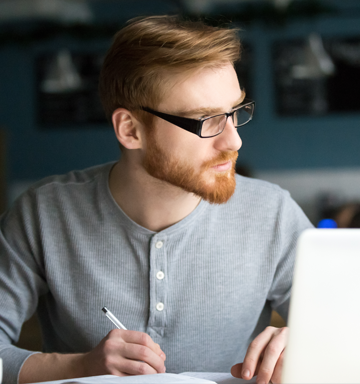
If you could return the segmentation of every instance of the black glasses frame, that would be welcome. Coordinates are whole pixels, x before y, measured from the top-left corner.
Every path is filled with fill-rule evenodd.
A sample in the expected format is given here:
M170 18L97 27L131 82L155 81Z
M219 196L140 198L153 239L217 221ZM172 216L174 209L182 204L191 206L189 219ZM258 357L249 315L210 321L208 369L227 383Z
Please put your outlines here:
M157 111L147 107L141 107L141 109L175 125L202 138L209 138L214 137L222 133L224 129L223 130L214 135L210 136L202 136L201 134L203 123L207 120L219 116L226 116L226 122L228 117L232 117L235 112L249 105L253 105L252 113L250 116L249 120L239 125L234 126L237 128L246 124L252 120L254 110L255 106L255 101L249 99L245 99L243 104L237 107L230 112L227 112L203 118L198 119L194 119L188 118L172 115ZM226 124L225 122L224 128L225 128Z

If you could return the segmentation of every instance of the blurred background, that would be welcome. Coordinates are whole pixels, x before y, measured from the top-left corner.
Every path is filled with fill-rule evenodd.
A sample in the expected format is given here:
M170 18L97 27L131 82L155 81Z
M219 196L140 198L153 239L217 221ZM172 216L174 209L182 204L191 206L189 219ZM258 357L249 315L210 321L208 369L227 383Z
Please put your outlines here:
M239 28L243 46L242 59L237 68L240 83L249 97L256 101L254 121L240 129L243 145L239 153L238 168L240 173L274 182L288 190L315 225L323 218L334 218L340 227L348 227L356 215L359 222L360 179L360 1L356 0L0 0L0 214L25 189L34 182L49 175L63 173L118 159L119 149L111 127L106 121L97 94L97 79L104 55L110 45L113 35L128 19L138 16L160 14L182 14L189 18L202 18L212 25L224 25L230 23Z

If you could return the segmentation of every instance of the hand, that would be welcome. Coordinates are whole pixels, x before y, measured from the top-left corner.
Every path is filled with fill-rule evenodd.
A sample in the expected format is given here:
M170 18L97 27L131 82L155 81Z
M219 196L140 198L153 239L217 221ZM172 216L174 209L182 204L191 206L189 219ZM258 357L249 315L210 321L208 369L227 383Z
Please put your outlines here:
M164 373L166 369L164 363L166 357L160 346L153 341L150 336L143 332L115 329L110 332L93 350L83 355L82 364L84 372L84 376L90 376L108 374L120 376Z
M164 362L166 357L160 346L153 341L150 336L142 332L122 330L115 329L108 334L93 350L87 353L68 354L50 353L37 353L32 355L27 358L22 367L19 374L19 384L28 383L57 380L70 379L78 377L111 374L120 376L150 374L161 373L165 372Z
M243 363L234 365L231 369L231 374L235 377L242 378L248 380L257 374L257 383L261 384L270 383L277 384L281 382L281 378L283 363L283 355L287 341L288 331L287 327L281 328L277 328L269 326L253 340L248 349Z

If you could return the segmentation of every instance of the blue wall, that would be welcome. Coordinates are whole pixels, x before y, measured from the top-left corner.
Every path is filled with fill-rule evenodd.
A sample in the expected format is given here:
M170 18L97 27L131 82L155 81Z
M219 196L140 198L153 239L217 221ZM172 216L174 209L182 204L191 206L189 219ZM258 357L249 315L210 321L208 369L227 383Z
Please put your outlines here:
M327 117L278 117L275 112L275 95L271 59L271 46L273 42L283 38L304 37L315 31L326 37L343 36L360 36L360 11L359 15L340 17L322 17L316 20L304 22L294 22L286 27L270 28L260 24L242 28L241 37L251 44L254 54L252 79L254 79L252 96L257 102L256 115L252 123L243 127L241 131L243 146L240 152L240 160L256 170L273 170L330 167L360 167L360 114L331 115ZM35 107L35 75L34 60L40 52L52 51L57 47L67 47L87 51L105 52L111 41L82 42L59 39L57 40L23 46L9 45L0 47L0 125L6 129L8 146L7 161L8 181L35 180L56 173L61 173L117 159L119 155L117 143L111 127L106 125L88 128L77 128L49 131L40 130L36 124ZM102 14L103 19L118 13L118 9L112 9L110 1ZM126 13L126 19L146 11L134 11ZM162 2L158 2L154 5L160 10Z
M285 28L268 29L258 26L241 33L254 46L254 98L257 103L256 114L253 124L244 126L242 135L244 144L240 154L240 159L250 164L253 168L261 170L273 170L328 167L360 167L360 113L339 114L311 117L307 116L285 117L277 115L275 109L275 87L271 61L271 48L273 43L282 39L305 37L312 32L318 32L324 37L347 37L360 36L360 13L358 16L342 18L322 18L316 21L302 22L293 23Z
M70 42L58 42L40 46L18 47L9 47L2 49L0 57L0 67L3 69L0 74L0 125L6 129L7 137L8 178L9 182L16 180L35 180L51 174L67 172L72 169L78 169L104 162L117 159L119 155L119 150L112 129L109 125L92 126L88 128L70 127L65 129L41 130L36 123L36 90L34 61L39 52L46 51L46 47L53 51L54 44L60 47L74 45ZM83 43L81 49L87 48ZM100 48L105 48L103 43ZM93 45L89 49L94 49Z

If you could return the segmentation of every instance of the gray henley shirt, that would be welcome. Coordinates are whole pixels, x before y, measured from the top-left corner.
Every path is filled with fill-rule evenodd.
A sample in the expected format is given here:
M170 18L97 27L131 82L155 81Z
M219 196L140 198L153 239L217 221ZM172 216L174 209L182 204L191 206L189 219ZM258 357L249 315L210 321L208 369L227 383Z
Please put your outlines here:
M0 223L0 353L4 366L4 382L8 384L16 383L21 365L32 352L15 347L22 325L36 310L41 325L44 352L76 353L89 351L99 343L113 327L101 310L106 305L127 328L148 333L161 346L167 357L166 364L167 372L200 371L228 372L232 365L242 361L250 341L268 325L272 309L277 310L286 320L288 311L296 241L300 233L312 225L287 192L267 182L236 176L237 186L234 196L225 204L217 205L202 201L193 212L184 219L168 228L157 233L140 226L133 221L118 207L109 190L108 179L112 163L45 179L32 187L17 200L11 210L2 215Z

